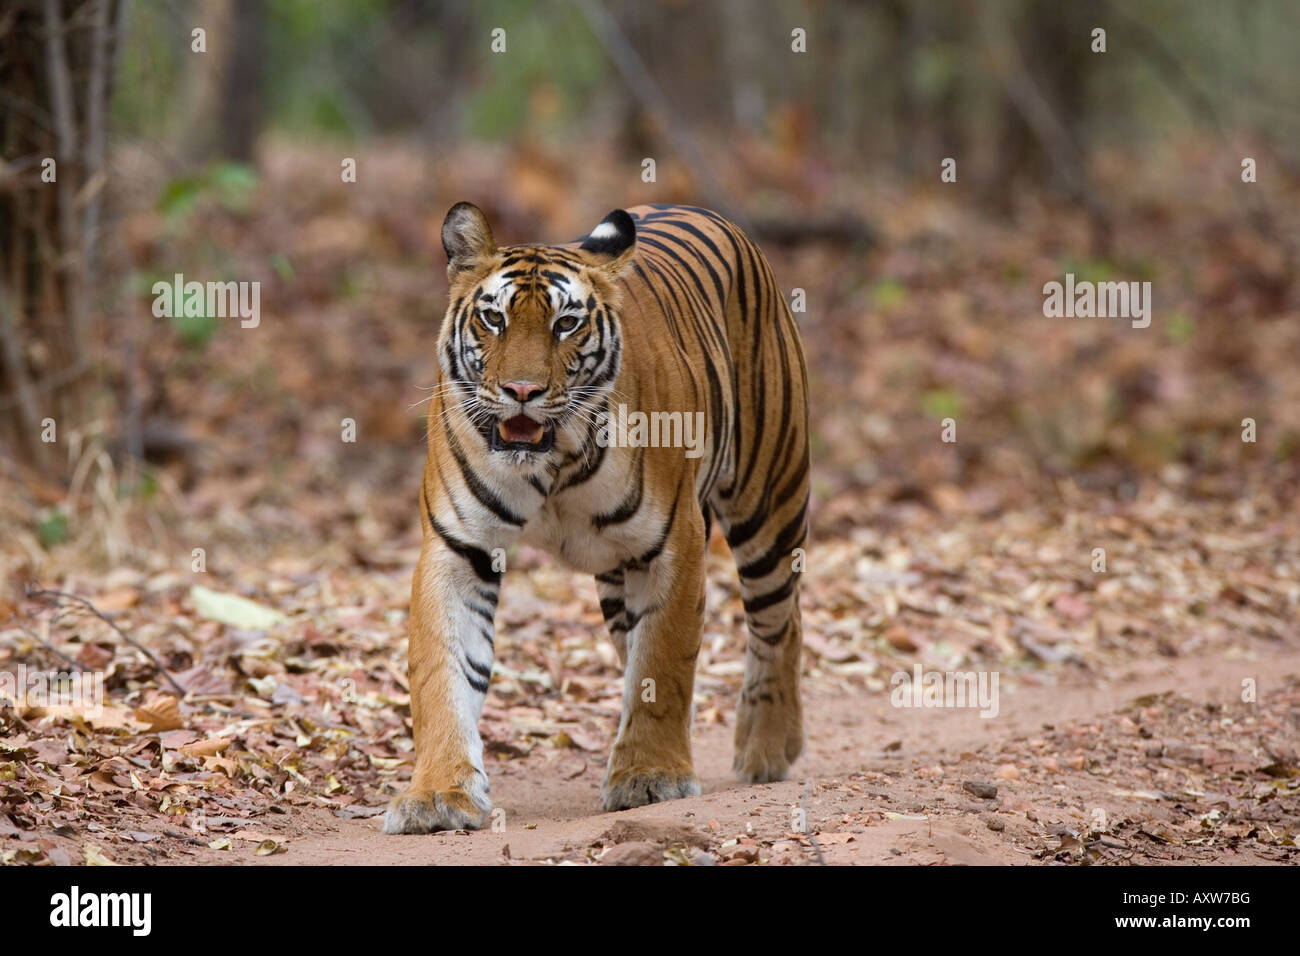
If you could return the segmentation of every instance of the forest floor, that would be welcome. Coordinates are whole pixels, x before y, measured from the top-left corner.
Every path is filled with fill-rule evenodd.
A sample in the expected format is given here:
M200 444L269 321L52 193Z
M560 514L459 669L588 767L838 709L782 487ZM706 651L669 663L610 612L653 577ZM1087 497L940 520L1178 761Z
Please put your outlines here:
M112 335L135 328L138 366L109 373L134 382L149 469L119 473L122 421L60 424L71 480L44 482L0 466L0 671L82 668L105 675L102 712L0 698L0 863L307 863L1128 864L1296 863L1300 812L1300 330L1293 266L1297 224L1271 214L1295 199L1282 184L1245 226L1238 199L1193 147L1181 153L1204 180L1136 182L1117 165L1113 250L1090 257L1078 212L1027 199L1003 221L925 193L871 192L796 160L738 147L735 188L813 208L871 209L879 233L872 244L764 244L783 287L808 293L801 323L812 386L814 461L813 531L803 583L805 752L788 782L742 787L730 774L730 741L743 664L743 612L725 543L714 539L692 735L702 796L610 815L599 811L599 781L618 720L622 680L591 581L524 547L512 553L497 619L498 655L482 722L497 816L485 831L391 838L379 832L379 814L412 771L405 621L420 536L416 504L434 340L445 290L437 226L452 201L479 199L503 242L577 236L612 206L689 195L681 182L634 189L589 163L580 182L533 147L429 167L425 153L386 143L360 156L360 182L340 187L337 158L322 148L271 143L256 177L235 172L171 185L148 157L119 157L122 211L111 266L136 288ZM1151 279L1161 295L1152 326L1043 318L1041 285L1064 274ZM149 310L150 279L174 274L263 281L259 328L198 318L161 329ZM893 706L894 675L914 670L997 675L997 712ZM342 420L356 422L357 442L340 441ZM957 442L940 441L946 418L956 422Z
M498 662L482 723L497 814L491 828L479 832L391 838L378 831L381 808L410 775L411 749L403 625L414 549L372 556L349 571L314 572L308 559L287 560L262 570L266 604L233 605L170 572L152 576L120 571L90 600L166 660L195 663L174 675L188 695L179 703L149 664L84 609L61 610L46 640L97 668L116 658L103 713L91 716L71 708L0 707L0 857L9 862L99 863L649 863L1294 863L1300 807L1300 638L1270 611L1294 584L1245 569L1217 578L1230 553L1209 552L1199 572L1167 538L1151 556L1152 580L1129 571L1125 587L1160 593L1162 572L1178 577L1191 630L1166 601L1163 620L1140 616L1126 590L1080 589L1094 573L1086 567L1067 585L1024 563L1066 549L1070 531L1000 521L937 532L915 517L907 534L945 538L946 562L891 571L888 555L921 547L886 537L875 562L848 541L824 542L808 572L804 693L808 747L789 782L743 787L730 776L730 735L742 664L741 607L722 541L715 541L693 737L702 796L614 814L599 809L599 780L618 717L622 685L590 580L558 570L539 554L525 551L508 577L498 617ZM997 673L997 710L894 707L891 677L914 667ZM1010 534L1039 536L1037 548L981 564L962 555L959 542ZM870 607L898 608L875 623L854 611L856 594Z

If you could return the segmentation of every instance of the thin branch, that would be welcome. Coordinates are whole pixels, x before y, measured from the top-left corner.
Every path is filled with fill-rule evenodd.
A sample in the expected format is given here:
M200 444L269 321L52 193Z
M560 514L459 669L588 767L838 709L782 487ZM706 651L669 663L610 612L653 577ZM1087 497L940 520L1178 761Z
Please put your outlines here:
M27 368L20 335L4 283L0 279L0 350L6 377L11 384L13 402L17 407L21 422L19 430L26 437L33 457L40 457L42 450L39 439L40 421L33 384Z
M44 13L49 76L58 139L59 159L72 160L76 152L76 132L70 74L67 57L64 28L60 18L58 0L44 0Z
M109 42L109 10L112 0L93 0L94 6L90 73L86 98L86 142L84 159L87 182L93 182L101 172L104 162L106 131L105 115L107 103L110 65ZM95 255L98 232L100 204L97 191L87 199L83 212L82 237L82 261L86 270L88 287L94 288Z
M1081 197L1088 193L1086 175L1082 167L1079 147L1065 124L1058 116L1030 72L1021 55L1002 11L978 18L986 47L991 53L996 66L994 72L1008 99L1033 131L1069 188Z
M28 627L11 614L8 623L19 627L25 634L38 643L53 655L61 659L77 670L85 672L89 669L80 662L72 658L60 651L34 631Z
M1101 1L1110 15L1126 23L1139 48L1145 51L1150 60L1154 62L1167 86L1186 101L1191 110L1209 121L1222 141L1227 145L1228 139L1221 114L1211 99L1174 54L1164 45L1159 36L1143 22L1118 5L1106 0Z
M746 232L752 232L733 196L716 175L702 148L686 122L682 121L616 20L602 5L594 0L573 0L633 94L646 110L656 117L658 124L673 144L674 149L691 165L710 202Z
M801 811L804 825L803 832L811 844L816 855L818 863L823 866L827 865L819 845L812 833L808 820L807 805L811 790L812 778L810 777L806 783L801 803Z
M83 305L81 266L81 247L78 237L74 198L78 192L76 179L72 174L79 156L71 74L67 57L66 26L60 20L58 0L45 0L44 9L49 79L58 144L58 160L64 167L56 202L59 226L59 271L64 279L64 313L68 320L71 334L69 353L77 359L86 354L87 320Z
M62 600L72 601L88 610L93 615L108 625L127 643L142 653L167 680L183 699L187 693L150 651L130 636L87 599L71 593L50 589L35 589L28 585L25 591L27 597L45 600L53 600L56 606L61 606Z
M30 386L32 396L47 394L77 380L90 371L89 363L84 359L76 365L51 374ZM16 405L20 404L16 398L0 398L0 411ZM7 330L0 326L0 341L2 343Z

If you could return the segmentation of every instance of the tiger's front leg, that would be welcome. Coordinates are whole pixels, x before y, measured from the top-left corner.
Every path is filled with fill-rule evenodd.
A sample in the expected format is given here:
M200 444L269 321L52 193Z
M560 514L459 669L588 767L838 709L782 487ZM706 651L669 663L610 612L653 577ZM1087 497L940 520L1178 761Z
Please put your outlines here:
M601 789L604 810L614 811L701 793L693 768L690 740L694 675L701 641L704 603L704 521L693 498L686 498L673 513L672 525L657 555L624 568L624 600L627 625L625 679L621 721Z
M499 577L484 560L467 562L464 555L454 554L438 535L427 536L413 580L409 645L409 668L416 763L409 789L391 802L384 820L384 832L391 834L417 833L482 827L491 810L488 779L483 763L483 749L478 723L493 666L493 619L499 593Z

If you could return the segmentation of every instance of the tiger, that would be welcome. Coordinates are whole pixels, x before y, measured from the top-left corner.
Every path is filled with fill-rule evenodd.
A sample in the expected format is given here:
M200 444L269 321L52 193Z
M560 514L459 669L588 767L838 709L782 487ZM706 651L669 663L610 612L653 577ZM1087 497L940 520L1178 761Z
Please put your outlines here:
M440 234L448 262L448 304L437 340L438 377L427 414L427 452L419 496L423 546L413 575L409 621L409 690L415 757L410 786L389 803L382 828L391 835L480 828L493 812L478 723L494 667L495 619L507 551L518 541L546 550L572 569L594 575L601 610L624 673L621 716L599 791L605 812L701 794L690 751L694 678L705 613L704 572L712 524L716 520L736 563L747 631L744 673L735 722L733 770L745 783L783 780L804 746L799 684L802 640L799 594L808 524L810 460L806 365L798 328L766 258L744 231L714 211L684 205L645 205L612 211L587 235L570 243L497 246L483 211L463 201L449 209ZM700 418L706 427L695 451L635 435L620 440L609 424L619 408Z

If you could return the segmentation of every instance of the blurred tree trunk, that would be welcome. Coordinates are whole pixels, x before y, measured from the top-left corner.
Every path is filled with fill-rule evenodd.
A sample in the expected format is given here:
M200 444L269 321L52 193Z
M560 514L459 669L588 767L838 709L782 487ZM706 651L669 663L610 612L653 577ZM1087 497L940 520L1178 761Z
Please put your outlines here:
M225 69L221 81L221 128L224 132L224 148L220 152L225 158L250 163L254 157L254 147L262 128L264 111L262 38L265 32L265 15L264 0L233 0L230 35L232 41L223 59Z
M123 28L123 0L10 0L0 15L0 157L0 395L0 445L16 458L44 469L56 468L59 458L42 438L45 420L53 419L59 438L83 422L87 416L91 366L91 305L96 285L95 267L101 197L107 177L105 167L108 107Z
M1002 89L1002 100L996 182L988 184L1008 203L1013 183L1019 178L1053 186L1074 201L1086 201L1090 189L1086 131L1088 60L1090 56L1090 27L1095 23L1086 4L1053 4L1031 3L1018 9L999 5L981 9L980 24L995 76Z
M182 154L192 163L201 164L218 158L251 163L264 116L262 39L266 33L264 0L203 0L187 28L184 40L188 52L191 48L190 28L201 27L205 30L206 53L191 52L185 78L186 120L182 128Z

